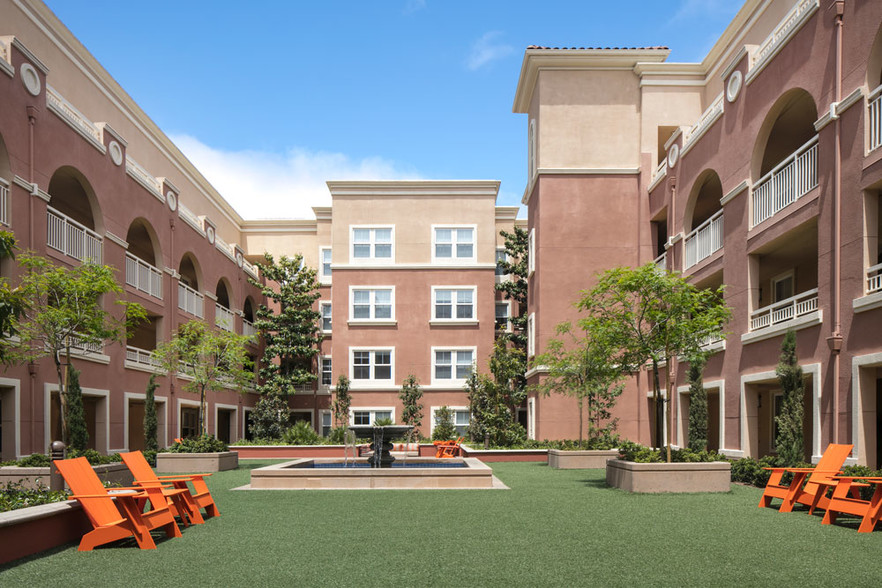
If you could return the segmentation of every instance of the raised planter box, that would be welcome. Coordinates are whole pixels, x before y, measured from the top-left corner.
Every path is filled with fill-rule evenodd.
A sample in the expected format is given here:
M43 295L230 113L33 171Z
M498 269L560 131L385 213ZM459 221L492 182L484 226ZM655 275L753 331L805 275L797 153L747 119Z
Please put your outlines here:
M608 450L575 450L569 451L553 449L548 449L548 466L557 469L598 469L605 468L608 460L618 458L619 454L618 450L614 449Z
M731 476L731 465L727 462L679 463L641 463L612 459L606 463L606 481L609 486L637 493L687 493L710 492L730 492Z
M3 547L0 551L0 565L5 563L81 539L84 533L92 529L87 517L76 500L37 506L0 513L0 543Z
M156 470L160 472L175 473L191 473L214 472L236 469L238 465L238 453L234 451L212 453L158 453L156 457Z
M4 485L10 482L21 482L25 488L38 489L38 481L45 487L49 487L50 467L29 467L5 466L0 468L0 485ZM131 486L133 482L133 476L126 466L121 463L92 466L94 470L102 481L121 486Z
M548 459L548 450L544 449L522 449L488 450L462 445L463 456L477 458L486 463L497 462L535 462L546 463Z

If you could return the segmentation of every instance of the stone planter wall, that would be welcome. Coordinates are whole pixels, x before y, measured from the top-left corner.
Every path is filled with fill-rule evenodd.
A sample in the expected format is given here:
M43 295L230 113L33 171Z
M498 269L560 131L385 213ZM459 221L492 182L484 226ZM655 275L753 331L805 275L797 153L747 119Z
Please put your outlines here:
M157 463L156 470L160 472L175 473L204 473L230 470L238 468L238 453L234 451L226 451L228 452L208 453L158 453L156 457Z
M0 565L71 542L78 542L84 534L93 528L76 500L21 509L0 513L0 553Z
M608 460L618 458L619 454L618 450L614 449L610 450L582 450L568 451L553 449L548 449L548 466L557 469L598 469L605 468Z
M4 485L10 482L21 482L23 486L33 489L38 489L38 481L45 487L49 487L50 467L27 467L5 466L0 468L0 485ZM131 486L133 482L133 476L126 466L121 463L92 466L94 470L102 481L121 486Z
M731 464L726 462L686 463L638 463L614 459L608 461L606 467L606 481L609 486L637 493L685 493L708 492L730 492L731 476Z

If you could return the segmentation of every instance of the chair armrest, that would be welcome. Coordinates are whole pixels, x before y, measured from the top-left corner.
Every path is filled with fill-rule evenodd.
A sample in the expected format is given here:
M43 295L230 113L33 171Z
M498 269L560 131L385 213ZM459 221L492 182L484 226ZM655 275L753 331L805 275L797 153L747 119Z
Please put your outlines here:
M170 479L174 478L187 479L195 477L204 477L214 475L211 473L195 473L191 474L186 474L164 475L160 475L156 477L162 479Z

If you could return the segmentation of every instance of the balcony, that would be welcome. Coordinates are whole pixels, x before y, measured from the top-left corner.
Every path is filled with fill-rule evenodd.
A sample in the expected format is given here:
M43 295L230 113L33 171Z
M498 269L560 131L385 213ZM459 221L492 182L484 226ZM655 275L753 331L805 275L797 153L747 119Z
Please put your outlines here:
M664 252L653 261L658 270L666 271L667 267L666 252Z
M0 223L9 227L10 221L10 215L9 208L10 204L9 191L9 184L0 177Z
M866 287L866 294L870 294L882 291L882 263L867 268L866 273L867 278Z
M882 146L882 84L869 94L868 99L868 111L867 120L869 135L868 152L872 152Z
M722 209L692 231L685 239L685 268L688 269L710 256L723 247L723 211Z
M149 368L160 368L161 364L152 351L147 350L132 346L126 346L126 362Z
M162 298L162 273L159 269L135 256L126 252L126 283L145 293L161 300Z
M751 313L751 332L798 318L818 310L818 289L816 288L760 309Z
M818 139L816 135L757 182L753 192L753 219L752 226L756 226L773 216L818 186L817 173L817 151Z
M178 308L186 312L199 318L204 318L204 296L183 283L179 281L178 296Z
M256 336L258 331L257 330L253 323L243 318L243 323L242 334L246 336Z
M76 335L71 335L68 339L68 344L71 349L85 353L102 354L104 345L103 342L93 343L88 343Z
M89 261L101 265L103 258L102 238L96 233L51 207L47 207L48 225L47 246L57 250L66 255L80 261Z
M220 304L215 304L215 324L221 329L232 332L234 324L234 313L227 308Z

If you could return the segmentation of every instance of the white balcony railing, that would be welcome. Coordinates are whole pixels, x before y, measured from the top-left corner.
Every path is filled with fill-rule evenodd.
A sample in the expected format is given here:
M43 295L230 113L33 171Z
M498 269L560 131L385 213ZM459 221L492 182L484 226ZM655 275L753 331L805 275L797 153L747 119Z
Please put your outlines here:
M199 318L204 318L204 296L181 282L179 282L178 295L178 308Z
M653 262L657 268L664 271L667 270L666 252L664 252L653 261Z
M9 190L9 184L0 177L0 223L9 227L10 221L10 213L9 209L10 205Z
M817 162L818 139L817 134L757 182L753 192L753 218L752 227L770 218L790 204L806 194L818 185Z
M162 300L162 273L159 269L135 256L126 252L126 283L136 288L141 291Z
M751 330L753 331L788 321L818 310L818 289L812 289L782 301L767 306L751 313Z
M178 205L178 213L181 218L201 234L204 234L204 229L202 221L199 217L182 203L179 200Z
M882 85L881 85L871 92L868 98L868 124L869 134L868 153L882 146Z
M126 346L126 361L132 363L149 367L156 368L161 367L161 364L152 351L147 350L132 346Z
M258 270L256 266L252 264L245 260L243 263L243 270L250 275L253 279L258 279Z
M97 147L104 149L102 139L101 132L97 126L63 97L53 88L49 85L46 92L47 107L55 112L70 126L79 133L90 141Z
M791 10L787 13L768 37L762 42L754 53L747 77L748 82L759 73L812 15L818 9L820 4L819 0L798 0Z
M866 293L869 294L882 291L882 263L870 267L866 269L867 281L867 288Z
M63 253L80 261L89 261L99 264L103 263L102 246L102 238L96 233L51 207L47 207L48 217L48 226L47 245Z
M218 327L227 331L232 331L234 323L234 313L222 305L215 303L215 323Z
M708 257L723 247L723 211L722 209L700 225L685 238L685 268L689 268Z
M246 336L253 336L257 335L257 330L253 323L243 318L243 323L242 334Z
M697 122L684 133L683 142L683 152L688 151L691 147L713 124L718 119L722 116L724 109L723 93L720 93L707 109L702 113Z
M103 342L93 343L88 343L76 335L71 335L68 339L69 348L83 352L99 354L103 353Z

